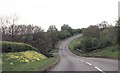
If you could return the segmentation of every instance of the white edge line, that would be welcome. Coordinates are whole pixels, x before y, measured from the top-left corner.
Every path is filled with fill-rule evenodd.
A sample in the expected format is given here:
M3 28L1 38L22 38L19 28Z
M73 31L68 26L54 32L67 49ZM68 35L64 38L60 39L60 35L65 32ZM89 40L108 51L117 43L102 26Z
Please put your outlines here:
M103 73L106 73L104 71L97 67L95 67L97 70Z

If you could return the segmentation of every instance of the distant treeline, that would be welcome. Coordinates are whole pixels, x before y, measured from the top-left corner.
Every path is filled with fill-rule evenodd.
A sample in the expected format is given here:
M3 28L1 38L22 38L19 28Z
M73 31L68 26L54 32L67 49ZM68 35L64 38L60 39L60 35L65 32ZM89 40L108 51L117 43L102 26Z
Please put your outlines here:
M0 31L2 34L2 41L6 41L19 42L29 44L37 48L39 51L40 52L45 55L48 56L50 55L50 50L51 52L54 48L55 50L55 45L58 41L66 38L78 33L81 33L81 29L72 29L69 25L65 24L64 23L62 27L61 25L61 31L58 31L58 30L55 25L48 26L50 27L48 29L46 33L41 27L30 25L32 24L27 25L25 24L21 24L19 25L15 24L15 19L2 19L0 20L1 22L1 28L0 26L1 31Z

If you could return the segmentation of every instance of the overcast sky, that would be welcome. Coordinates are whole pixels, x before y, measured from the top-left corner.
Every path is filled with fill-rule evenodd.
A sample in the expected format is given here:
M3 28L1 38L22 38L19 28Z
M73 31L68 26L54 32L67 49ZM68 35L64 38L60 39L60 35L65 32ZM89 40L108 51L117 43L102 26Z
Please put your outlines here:
M117 19L118 15L118 1L120 0L0 0L0 15L2 16L6 15L4 16L12 15L16 14L18 17L18 24L24 23L25 24L32 24L40 26L44 29L47 30L49 26L53 24L56 25L56 26L59 30L60 28L63 24L68 24L73 28L79 28L88 27L90 25L94 25L100 23L100 22L105 20L109 22L110 23L112 23Z

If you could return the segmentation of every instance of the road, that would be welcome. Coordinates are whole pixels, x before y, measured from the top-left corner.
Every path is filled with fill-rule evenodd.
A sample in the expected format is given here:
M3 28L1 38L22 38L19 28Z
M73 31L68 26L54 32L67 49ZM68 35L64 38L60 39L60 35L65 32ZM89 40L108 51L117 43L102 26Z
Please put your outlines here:
M68 39L64 40L62 44L61 44L59 48L59 52L60 60L58 64L47 71L93 71L97 72L98 71L100 73L100 72L105 73L105 71L118 71L118 60L108 59L102 58L98 58L84 57L77 56L69 51L68 48L69 43L74 39L77 37L82 36L80 35L76 35L78 36L74 36Z

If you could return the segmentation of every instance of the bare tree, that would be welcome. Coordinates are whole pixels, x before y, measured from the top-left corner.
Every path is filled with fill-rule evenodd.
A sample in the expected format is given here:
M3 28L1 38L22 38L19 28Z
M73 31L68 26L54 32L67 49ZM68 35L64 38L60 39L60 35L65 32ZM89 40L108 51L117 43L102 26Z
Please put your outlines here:
M11 39L13 42L14 36L13 36L15 32L15 25L17 20L17 16L15 15L13 16L4 16L2 17L1 15L0 19L0 23L1 27L0 28L2 33L2 37L3 36L7 34L8 35L9 34L10 36L10 33L12 38ZM10 26L9 30L10 29L8 32L8 28Z

